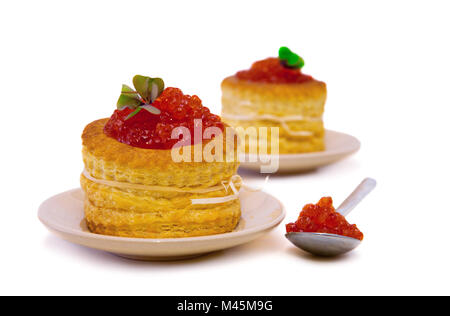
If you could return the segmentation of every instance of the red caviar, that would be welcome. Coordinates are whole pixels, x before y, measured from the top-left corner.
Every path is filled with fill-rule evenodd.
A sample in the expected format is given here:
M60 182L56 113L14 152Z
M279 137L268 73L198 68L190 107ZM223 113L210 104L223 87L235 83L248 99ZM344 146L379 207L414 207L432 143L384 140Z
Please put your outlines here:
M316 204L307 204L301 212L296 222L287 224L286 229L287 233L292 232L308 232L327 233L340 235L355 238L363 241L363 233L358 229L356 225L352 225L348 223L344 216L336 212L333 206L333 202L331 197L324 197Z
M180 139L171 139L172 130L177 127L185 127L189 129L191 134L191 144L194 144L194 120L201 118L202 130L208 127L217 127L224 131L224 125L219 116L212 114L207 107L204 107L199 97L195 95L184 95L180 89L170 87L165 89L152 105L162 112L157 115L153 114L143 109L135 115L127 119L127 118L135 109L126 108L119 110L115 110L110 119L105 126L104 130L105 134L116 139L120 142L136 147L152 149L171 149Z
M311 76L303 74L300 69L289 68L283 65L279 58L272 57L259 61L255 62L249 70L240 71L236 73L237 78L244 80L252 81L256 82L277 83L302 83L313 79Z

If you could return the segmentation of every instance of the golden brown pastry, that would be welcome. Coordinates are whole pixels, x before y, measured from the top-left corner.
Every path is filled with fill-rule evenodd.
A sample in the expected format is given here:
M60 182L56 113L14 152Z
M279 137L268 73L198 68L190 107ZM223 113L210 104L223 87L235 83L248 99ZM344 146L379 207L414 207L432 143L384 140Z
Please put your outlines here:
M232 126L245 128L252 127L279 127L279 153L285 154L321 151L325 149L324 138L324 127L322 117L326 99L326 84L309 76L302 74L299 67L289 66L286 61L280 58L270 58L254 63L250 70L239 72L235 75L224 79L221 86L222 90L222 119ZM257 137L252 137L244 143L247 153L251 143L257 142ZM272 152L270 146L272 142L268 141L268 154Z
M126 237L155 238L189 237L223 233L231 231L236 227L240 218L240 204L237 193L241 185L241 180L236 174L239 162L226 160L210 162L173 162L170 148L165 148L173 145L173 139L163 137L162 131L167 123L180 126L186 123L189 130L190 119L195 118L195 109L203 111L203 124L210 126L211 122L226 133L225 125L221 123L220 118L203 109L196 96L185 96L178 88L161 89L160 95L153 100L141 99L143 105L134 107L122 107L116 111L110 119L101 119L88 124L82 134L83 147L82 151L85 170L81 176L80 181L85 194L85 216L88 228L95 233ZM186 102L186 116L175 119L171 111L177 111L177 107L172 107L171 101L175 96ZM210 141L204 140L200 143L189 145L192 159L196 148L204 149ZM146 107L151 100L154 114L145 108L132 115L139 107ZM225 156L227 138L223 137L223 151ZM159 141L155 143L148 140L159 137ZM193 99L197 105L188 103Z

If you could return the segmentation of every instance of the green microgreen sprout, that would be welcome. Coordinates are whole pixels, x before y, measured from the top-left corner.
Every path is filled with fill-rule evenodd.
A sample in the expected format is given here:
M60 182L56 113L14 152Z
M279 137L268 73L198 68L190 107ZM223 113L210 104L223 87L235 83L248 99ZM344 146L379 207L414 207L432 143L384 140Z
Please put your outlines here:
M279 48L279 58L282 64L286 67L294 69L301 69L304 65L305 64L303 59L298 55L293 52L288 48L284 46Z
M129 114L125 120L127 120L139 113L142 108L155 115L159 115L162 111L151 105L164 90L164 81L160 78L153 78L145 76L137 75L133 77L133 83L134 89L126 85L122 85L122 88L120 96L117 102L117 108L120 109L127 107L135 110Z

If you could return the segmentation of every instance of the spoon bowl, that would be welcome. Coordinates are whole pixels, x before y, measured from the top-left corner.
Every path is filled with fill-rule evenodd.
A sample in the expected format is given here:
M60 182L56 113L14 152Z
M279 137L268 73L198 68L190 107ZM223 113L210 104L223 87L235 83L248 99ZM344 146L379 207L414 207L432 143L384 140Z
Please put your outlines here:
M287 233L285 236L289 241L299 248L305 251L318 256L335 256L344 254L354 249L360 245L361 241L357 239L340 235L321 233L312 233L303 232L299 233Z
M297 247L312 254L320 256L337 256L348 252L354 249L361 244L361 241L355 238L333 234L308 232L290 232L285 235L286 238ZM336 210L339 213L344 216L350 213L363 198L374 189L376 185L376 180L369 178L365 178L358 186Z

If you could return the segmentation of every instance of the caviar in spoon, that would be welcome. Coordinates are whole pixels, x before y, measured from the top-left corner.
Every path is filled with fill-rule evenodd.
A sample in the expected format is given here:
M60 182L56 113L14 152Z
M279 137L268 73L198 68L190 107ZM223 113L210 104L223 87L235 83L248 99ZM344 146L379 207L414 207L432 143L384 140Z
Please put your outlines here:
M306 206L307 211L304 215L300 214L299 221L302 217L304 222L300 223L295 223L296 228L291 223L287 225L287 231L286 238L299 248L315 255L324 256L337 256L348 252L354 249L361 243L363 236L356 226L351 225L346 222L342 222L342 218L346 215L369 193L376 187L376 180L369 178L365 178L361 183L338 208L334 214L330 200L326 198L321 200L317 205L317 210L323 208L327 209L324 214L317 213L317 216L311 215L308 210L310 206Z

